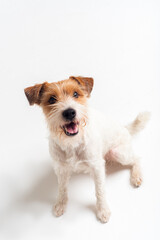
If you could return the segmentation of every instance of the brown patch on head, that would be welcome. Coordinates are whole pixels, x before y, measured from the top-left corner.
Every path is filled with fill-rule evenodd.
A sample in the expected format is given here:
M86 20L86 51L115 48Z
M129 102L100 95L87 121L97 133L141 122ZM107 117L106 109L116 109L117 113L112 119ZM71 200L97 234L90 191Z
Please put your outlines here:
M52 108L52 111L57 108L57 104L55 103L61 102L65 102L65 100L69 97L70 97L77 102L83 105L87 104L86 103L88 94L87 95L86 90L84 90L83 86L76 81L72 79L68 79L66 80L61 81L54 83L47 83L47 85L45 85L45 90L41 96L41 101L37 104L40 104L41 105L43 109L45 114L49 114L49 113ZM50 104L49 101L50 97L51 99L53 96L56 100L54 104Z
M84 77L78 76L79 77L70 76L70 80L71 79L77 82L81 87L87 94L87 97L89 97L91 92L93 88L93 84L94 82L93 78L88 77Z
M52 110L52 113L58 109L58 103L61 102L65 102L65 100L69 97L73 98L73 100L74 100L80 104L85 105L87 100L87 97L89 97L93 87L93 78L81 77L75 77L71 76L69 79L57 82L50 83L46 82L42 84L37 84L33 86L24 89L25 93L25 94L30 104L31 105L36 104L40 105L43 109L44 113L48 116ZM52 102L52 104L50 100L51 98L56 100Z

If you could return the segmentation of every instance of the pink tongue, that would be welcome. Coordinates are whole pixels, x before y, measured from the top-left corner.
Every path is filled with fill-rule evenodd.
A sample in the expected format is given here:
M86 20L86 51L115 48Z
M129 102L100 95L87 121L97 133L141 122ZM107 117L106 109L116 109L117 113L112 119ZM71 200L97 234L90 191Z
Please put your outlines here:
M78 133L76 132L78 131L77 124L73 123L69 123L71 124L66 125L67 131L72 134L74 133Z

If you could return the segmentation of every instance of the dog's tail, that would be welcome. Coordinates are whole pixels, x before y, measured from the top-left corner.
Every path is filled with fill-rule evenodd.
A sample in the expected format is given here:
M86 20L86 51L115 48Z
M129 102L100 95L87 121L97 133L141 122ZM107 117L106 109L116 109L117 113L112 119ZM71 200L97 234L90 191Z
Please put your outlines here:
M150 112L142 112L140 113L139 113L135 120L126 126L126 127L131 135L135 135L136 134L140 131L143 130L149 120L151 115Z

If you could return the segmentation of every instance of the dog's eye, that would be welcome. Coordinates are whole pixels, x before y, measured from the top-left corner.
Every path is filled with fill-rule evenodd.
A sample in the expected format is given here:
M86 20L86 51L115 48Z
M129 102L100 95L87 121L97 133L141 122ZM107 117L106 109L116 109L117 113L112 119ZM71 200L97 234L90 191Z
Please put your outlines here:
M55 97L53 96L51 97L50 98L48 101L50 104L53 104L57 101Z
M73 97L78 98L79 94L76 92L74 92Z

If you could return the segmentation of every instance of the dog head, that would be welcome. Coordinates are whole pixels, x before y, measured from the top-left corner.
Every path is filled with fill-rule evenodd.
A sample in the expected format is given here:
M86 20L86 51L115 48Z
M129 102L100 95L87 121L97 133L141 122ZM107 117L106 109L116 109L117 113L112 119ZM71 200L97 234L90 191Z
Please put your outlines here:
M69 79L57 82L50 83L46 82L42 84L38 84L24 89L25 93L30 105L37 104L42 107L44 113L46 117L49 128L52 136L58 140L59 142L68 143L74 142L82 137L84 132L84 128L87 123L87 100L89 97L93 87L93 78L81 77L75 77L71 76Z

